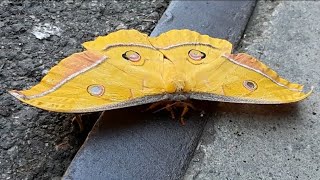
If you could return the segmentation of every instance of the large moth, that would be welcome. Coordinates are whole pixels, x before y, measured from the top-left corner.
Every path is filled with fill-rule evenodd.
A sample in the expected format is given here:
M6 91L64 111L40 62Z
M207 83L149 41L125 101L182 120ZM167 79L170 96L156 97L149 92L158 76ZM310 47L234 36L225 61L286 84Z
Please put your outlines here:
M172 30L155 37L150 37L135 30L121 30L105 36L99 37L93 41L85 42L83 45L87 50L72 55L64 59L57 65L53 67L40 83L28 90L19 91L15 90L9 91L13 96L26 103L46 110L59 112L78 113L101 111L169 100L178 102L190 99L239 103L272 104L289 103L299 101L309 96L311 92L304 94L302 85L292 83L280 77L277 73L255 58L247 54L231 54L232 46L228 41L207 36L188 30Z

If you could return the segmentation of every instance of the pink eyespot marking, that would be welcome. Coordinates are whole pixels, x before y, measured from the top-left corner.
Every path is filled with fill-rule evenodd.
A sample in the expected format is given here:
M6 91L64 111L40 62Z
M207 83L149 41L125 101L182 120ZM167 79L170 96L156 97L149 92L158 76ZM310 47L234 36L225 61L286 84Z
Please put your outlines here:
M192 49L192 50L189 51L188 54L191 59L197 61L204 59L206 56L206 54L200 51Z
M129 60L133 62L136 62L140 60L141 58L141 56L136 52L131 50L129 51L128 51L123 54L122 55L123 58L127 60Z

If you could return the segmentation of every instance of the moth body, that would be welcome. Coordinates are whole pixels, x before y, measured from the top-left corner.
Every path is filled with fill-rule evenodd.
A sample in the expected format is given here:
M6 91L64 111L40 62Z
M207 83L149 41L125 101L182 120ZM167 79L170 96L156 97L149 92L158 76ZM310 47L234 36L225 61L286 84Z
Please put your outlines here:
M263 63L248 54L231 54L232 44L226 40L214 38L188 30L173 30L156 37L150 37L135 30L121 30L82 44L87 50L70 56L64 59L57 65L50 70L40 83L28 90L18 91L14 90L9 92L18 99L28 104L51 111L73 113L81 113L107 110L157 102L167 100L181 102L191 99L239 103L276 104L296 102L309 96L311 92L305 93L302 85L290 82L279 75Z

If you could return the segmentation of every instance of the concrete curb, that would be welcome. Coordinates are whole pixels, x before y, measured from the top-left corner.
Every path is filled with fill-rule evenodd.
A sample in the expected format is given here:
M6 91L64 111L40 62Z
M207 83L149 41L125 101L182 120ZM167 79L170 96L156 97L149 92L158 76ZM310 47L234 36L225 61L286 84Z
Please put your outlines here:
M206 123L206 118L200 118L200 116L195 114L188 118L186 126L181 127L176 121L171 121L167 114L154 116L144 113L137 113L138 107L108 111L104 114L104 118L100 119L96 124L64 175L63 179L174 179L181 179L185 172ZM172 1L151 35L155 36L171 29L191 29L211 36L228 39L234 44L238 43L240 39L255 5L255 1ZM191 16L185 16L191 12Z

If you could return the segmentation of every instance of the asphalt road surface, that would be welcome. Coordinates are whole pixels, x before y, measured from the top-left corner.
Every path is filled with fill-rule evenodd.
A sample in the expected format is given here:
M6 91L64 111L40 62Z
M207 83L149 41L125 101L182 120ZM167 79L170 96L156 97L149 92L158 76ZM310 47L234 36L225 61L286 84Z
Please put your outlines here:
M82 50L81 43L93 39L98 36L107 34L118 29L133 28L149 34L152 30L168 4L166 0L113 1L81 0L52 1L4 0L0 2L0 112L0 179L43 179L60 178L63 174L95 121L84 121L86 130L80 133L77 125L70 122L74 115L55 113L44 111L25 105L11 97L6 90L28 88L38 83L48 70L63 58Z

